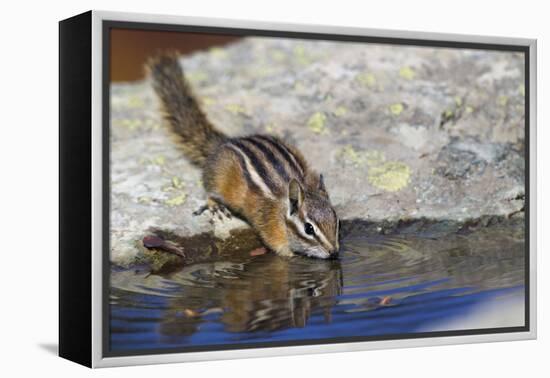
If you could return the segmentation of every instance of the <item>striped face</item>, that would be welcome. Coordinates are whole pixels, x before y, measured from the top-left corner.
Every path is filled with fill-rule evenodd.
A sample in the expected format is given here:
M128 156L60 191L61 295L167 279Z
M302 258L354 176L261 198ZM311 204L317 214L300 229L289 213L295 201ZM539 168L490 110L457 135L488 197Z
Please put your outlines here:
M327 196L321 195L317 192L305 192L300 185L294 180L289 183L289 206L286 221L288 230L287 234L291 250L296 253L311 257L326 259L336 257L339 249L338 235L339 231L339 223L337 215L330 203Z

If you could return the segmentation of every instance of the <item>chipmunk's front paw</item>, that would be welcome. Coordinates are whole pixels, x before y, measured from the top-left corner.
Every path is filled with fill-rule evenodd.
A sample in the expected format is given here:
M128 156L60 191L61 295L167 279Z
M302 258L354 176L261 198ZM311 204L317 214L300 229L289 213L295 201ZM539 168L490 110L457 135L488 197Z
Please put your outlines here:
M276 254L283 257L287 257L289 258L294 256L294 254L288 247L284 247L277 250L275 250Z
M206 204L202 206L192 214L196 216L202 215L206 210L212 215L211 223L215 222L214 221L214 217L216 217L222 221L226 218L228 219L232 219L232 215L230 211L227 207L220 203L210 198L209 197Z

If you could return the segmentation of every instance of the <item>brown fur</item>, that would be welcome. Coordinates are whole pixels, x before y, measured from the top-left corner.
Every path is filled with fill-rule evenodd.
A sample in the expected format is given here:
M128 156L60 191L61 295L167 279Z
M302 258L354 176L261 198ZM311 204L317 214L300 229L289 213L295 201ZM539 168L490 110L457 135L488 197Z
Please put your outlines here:
M148 70L152 78L153 86L162 103L164 110L164 118L172 127L177 134L181 136L182 147L187 158L202 169L206 160L213 150L225 139L225 135L213 127L201 110L188 84L184 78L183 73L175 54L158 56L150 60L147 65Z
M329 254L338 249L337 230L337 219L320 175L310 169L302 154L292 146L275 137L258 135L240 138L228 138L211 124L203 113L184 78L182 70L175 55L164 55L150 60L149 68L153 81L153 86L162 103L167 121L181 138L185 155L203 170L203 181L210 200L226 207L233 213L247 220L268 247L280 255L293 256L291 245L302 245L322 246ZM324 241L317 235L315 239L303 234L296 224L288 222L290 182L294 182L294 188L300 192L299 211L300 228L310 219L326 237ZM303 243L295 241L301 238L306 239Z
M255 192L248 187L240 164L237 160L235 154L222 146L219 152L213 154L205 168L203 175L206 189L216 200L221 202L233 212L243 217L255 228L266 245L275 252L284 255L292 255L290 251L284 250L287 244L286 229L281 222L284 218L284 209L280 201L270 200Z

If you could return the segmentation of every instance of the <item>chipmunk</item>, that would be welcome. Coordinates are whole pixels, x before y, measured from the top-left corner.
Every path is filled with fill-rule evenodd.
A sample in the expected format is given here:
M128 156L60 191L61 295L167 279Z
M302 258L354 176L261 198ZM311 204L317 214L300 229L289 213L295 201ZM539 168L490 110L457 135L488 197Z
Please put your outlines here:
M202 169L204 185L208 195L207 205L194 214L201 214L206 208L213 214L220 211L228 215L232 213L248 222L257 232L266 247L282 257L297 254L324 259L337 257L339 249L339 220L329 198L322 176L309 167L303 156L296 148L276 137L268 135L255 135L233 138L225 135L211 124L201 109L184 76L176 55L163 54L152 59L147 64L153 87L163 106L165 119L180 137L184 154L193 164Z

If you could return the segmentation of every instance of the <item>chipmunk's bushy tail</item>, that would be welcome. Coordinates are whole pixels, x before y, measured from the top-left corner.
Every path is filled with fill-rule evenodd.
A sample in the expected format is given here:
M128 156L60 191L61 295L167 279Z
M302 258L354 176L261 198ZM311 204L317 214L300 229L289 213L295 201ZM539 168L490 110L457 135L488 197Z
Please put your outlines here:
M164 54L151 59L147 65L151 76L154 89L161 101L165 112L164 117L169 123L175 132L181 136L184 153L193 163L202 168L208 157L220 143L225 140L226 136L215 128L209 121L200 108L198 103L184 77L182 69L175 54Z

